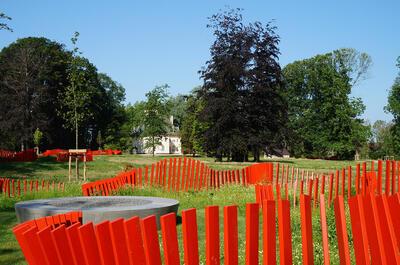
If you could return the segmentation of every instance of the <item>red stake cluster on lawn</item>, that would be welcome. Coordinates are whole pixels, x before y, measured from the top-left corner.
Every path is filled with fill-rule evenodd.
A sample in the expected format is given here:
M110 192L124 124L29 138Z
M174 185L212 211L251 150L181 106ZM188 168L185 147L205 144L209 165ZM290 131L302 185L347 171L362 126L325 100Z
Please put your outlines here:
M37 180L33 180L8 178L0 178L0 193L3 193L4 196L11 197L19 197L19 196L35 192L44 191L56 190L62 192L63 192L65 187L63 182L58 182L52 181L52 182L41 180L42 181Z
M181 260L175 214L171 213L161 217L161 245L154 215L141 219L135 217L125 220L121 218L96 224L90 223L82 224L78 213L71 213L50 217L46 217L20 224L13 229L14 233L29 264L88 264L118 264L177 265L183 263L189 265L196 265L200 264L199 247L199 239L196 209L187 209L182 211L182 232L183 260ZM369 191L368 194L352 196L349 201L351 229L353 236L354 259L356 264L400 264L399 248L400 238L400 194L388 195L374 195ZM259 203L250 203L246 205L245 252L245 264L256 265L262 260L263 264L278 264L293 264L291 219L290 214L290 201L278 198L274 200L263 200L261 208ZM237 265L239 260L238 223L238 206L223 206L223 220L220 221L219 206L208 206L205 210L205 260L200 262L210 265L219 265L223 256L224 264ZM302 194L299 201L300 207L302 254L303 264L314 264L315 251L313 247L312 207L311 196ZM344 196L338 195L334 200L334 211L338 252L341 264L350 265L351 255L347 231ZM321 195L320 216L324 264L330 264L328 237L325 209L325 201ZM220 254L220 236L221 231L223 233L224 249ZM258 226L261 210L262 226ZM224 225L220 231L220 223ZM260 237L262 244L258 245ZM276 230L276 217L278 225Z

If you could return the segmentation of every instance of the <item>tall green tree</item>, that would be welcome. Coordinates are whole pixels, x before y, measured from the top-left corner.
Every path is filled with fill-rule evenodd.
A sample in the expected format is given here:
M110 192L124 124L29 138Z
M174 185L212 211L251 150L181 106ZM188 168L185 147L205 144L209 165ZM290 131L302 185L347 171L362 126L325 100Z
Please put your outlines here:
M396 66L398 67L399 71L397 76L394 81L394 83L389 91L388 102L388 103L385 107L385 111L391 113L393 116L393 126L391 127L392 139L392 144L394 149L397 156L400 156L400 57L398 57Z
M144 107L144 113L143 122L144 128L143 135L145 138L145 148L151 148L153 156L155 152L156 147L161 144L161 140L167 133L170 129L170 125L168 120L170 112L170 106L168 103L168 85L164 85L162 86L157 86L146 94L146 99Z
M2 148L17 149L17 147L28 148L33 146L32 136L36 128L40 128L44 134L46 140L43 144L44 147L54 144L68 142L68 133L61 127L62 121L54 112L58 107L59 103L58 92L68 85L68 80L67 76L70 54L63 45L45 38L36 38L30 37L28 38L20 39L6 47L0 53L0 134L2 138L1 144Z
M214 15L210 18L209 28L213 29L215 40L210 49L211 58L200 72L204 82L200 94L204 102L204 107L200 117L202 122L210 124L204 135L205 139L204 150L209 154L221 160L223 156L227 156L228 160L241 161L246 160L250 151L254 154L255 159L259 160L260 154L265 148L273 143L282 130L285 123L286 107L282 93L284 88L281 84L281 69L278 62L279 54L279 37L275 32L275 28L270 24L263 25L259 22L244 24L240 9L230 9Z
M386 122L382 120L376 120L372 126L372 135L371 140L369 144L369 157L375 159L382 159L386 156L393 156L396 154L393 145L392 131L393 123L389 122Z
M204 106L204 101L198 96L198 92L200 88L195 88L190 95L186 96L185 107L185 113L183 116L180 131L182 150L186 153L190 153L194 155L204 153L203 147L205 142L204 135L208 128L208 124L201 121L199 117L203 110Z
M96 96L96 91L99 86L97 74L97 69L85 58L80 56L79 48L76 46L79 35L76 31L71 39L74 46L70 63L69 62L68 77L69 84L65 90L60 93L60 97L63 99L58 114L63 118L65 122L64 126L74 131L75 133L75 148L79 149L79 128L84 124L94 117L94 111L89 105L95 101L93 100Z
M286 94L288 102L288 114L289 118L287 140L290 152L295 156L327 158L350 159L368 140L370 133L369 128L360 117L365 108L360 98L350 98L351 88L366 76L368 68L371 63L368 55L356 52L352 49L342 49L326 54L295 62L286 66L283 71L287 89Z

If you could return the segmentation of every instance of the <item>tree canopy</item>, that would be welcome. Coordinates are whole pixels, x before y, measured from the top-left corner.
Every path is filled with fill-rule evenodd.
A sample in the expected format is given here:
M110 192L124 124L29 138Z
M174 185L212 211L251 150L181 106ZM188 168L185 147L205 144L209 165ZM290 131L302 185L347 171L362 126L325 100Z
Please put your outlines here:
M351 87L359 80L364 78L371 63L368 55L358 53L351 49L342 49L330 53L291 63L284 68L283 73L287 89L286 93L289 109L288 114L289 118L287 140L290 151L293 155L318 158L331 158L348 159L353 157L356 152L369 139L369 128L364 123L360 116L364 111L365 107L360 98L350 98Z
M284 127L286 115L286 105L282 93L284 89L281 78L281 69L278 62L279 54L279 37L275 32L275 27L269 23L264 25L259 22L252 23L245 25L239 9L231 9L214 15L210 19L209 28L213 29L215 40L210 49L211 57L204 68L200 72L204 82L199 96L204 100L204 107L199 115L201 121L211 125L207 128L204 135L204 151L220 160L224 156L235 161L246 161L250 151L254 154L255 160L259 159L260 152L268 146L278 143L277 139Z
M32 135L37 128L44 133L42 144L44 148L71 148L73 140L72 133L69 129L73 123L70 119L66 119L73 109L70 104L73 100L74 96L71 90L71 77L71 73L75 72L76 80L80 80L79 85L75 84L76 92L75 99L80 102L78 112L84 114L85 118L80 119L82 129L79 133L82 139L82 147L93 148L97 147L96 139L98 131L105 132L104 138L114 133L107 130L113 121L120 119L125 89L104 75L99 75L95 66L86 59L67 50L64 45L44 38L35 38L31 37L18 40L6 47L0 53L0 101L0 133L2 139L0 148L17 149L21 147L33 147Z

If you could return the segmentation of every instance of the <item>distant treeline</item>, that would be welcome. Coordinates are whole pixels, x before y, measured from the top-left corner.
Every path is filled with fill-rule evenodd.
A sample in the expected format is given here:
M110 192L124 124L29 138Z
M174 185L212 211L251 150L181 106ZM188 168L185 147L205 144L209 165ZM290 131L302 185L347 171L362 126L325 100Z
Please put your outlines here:
M228 9L210 17L207 27L211 29L215 38L210 48L210 58L199 72L204 83L187 95L169 96L168 85L158 86L147 93L145 101L124 105L125 95L124 87L105 74L99 73L94 65L80 53L76 47L70 52L64 45L44 38L28 38L20 39L4 48L0 53L0 148L14 150L34 146L33 135L37 129L44 134L40 144L41 148L71 148L77 142L76 131L79 138L79 147L120 149L133 152L136 141L146 136L146 147L154 148L163 136L177 134L181 137L183 150L188 153L212 156L219 160L225 158L229 161L259 160L263 153L273 154L278 150L287 149L292 156L299 157L341 159L352 159L357 153L362 157L380 158L386 155L399 155L400 148L400 73L390 91L388 104L384 109L395 117L390 124L379 120L372 125L360 117L366 108L361 99L351 97L351 88L367 78L372 61L369 55L350 48L341 49L288 64L282 69L279 63L280 50L277 29L272 23L244 23L240 9ZM72 40L75 46L77 39L77 33ZM169 121L170 116L174 116L173 125Z

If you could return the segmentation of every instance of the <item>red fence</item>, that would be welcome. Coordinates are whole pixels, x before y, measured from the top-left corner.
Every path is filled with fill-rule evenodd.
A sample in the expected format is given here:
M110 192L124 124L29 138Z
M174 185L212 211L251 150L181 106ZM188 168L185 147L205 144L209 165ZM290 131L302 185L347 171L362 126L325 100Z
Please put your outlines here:
M171 213L161 217L161 245L157 229L155 215L141 219L134 217L126 220L122 218L97 224L89 223L83 225L79 222L58 221L54 226L54 218L47 217L18 225L13 231L29 264L135 264L162 265L160 264L177 265L183 263L189 265L196 265L200 264L197 209L187 209L182 211L182 242L179 244L175 213ZM354 257L351 254L347 230L344 197L340 195L334 199L334 213L338 251L341 264L350 265L352 257L356 264L400 264L399 246L400 240L400 195L375 195L369 193L365 195L352 196L349 201L350 215ZM262 209L258 203L246 204L245 249L245 264L256 265L262 260L263 264L279 264L293 264L290 201L279 198L275 200L264 200ZM239 264L238 213L237 206L223 206L223 220L220 221L219 206L208 206L205 210L205 260L200 262L210 265L219 265L223 256L224 264L235 265ZM313 242L312 211L311 197L303 194L300 198L300 214L303 264L314 264L315 252ZM330 253L324 200L321 200L320 216L324 264L330 264ZM220 232L223 232L223 253L220 253ZM261 210L262 226L258 224ZM220 223L223 223L223 231L220 230ZM180 255L180 244L184 255ZM276 219L278 224L276 229Z
M42 181L36 180L18 179L4 178L0 178L0 193L3 193L4 196L11 197L15 197L35 192L44 191L55 190L63 192L65 187L63 182L58 182L52 181L52 182L41 180Z
M84 184L82 186L83 194L87 196L94 195L108 195L122 186L128 184L139 187L144 185L157 186L163 187L170 191L187 191L192 190L196 191L205 188L217 188L223 185L232 184L238 184L247 185L248 177L246 173L246 169L238 170L215 170L208 167L208 165L198 160L187 158L168 158L143 168L135 168L130 171L120 173L115 177Z
M20 152L15 152L4 150L0 150L0 162L31 162L36 160L37 158L36 151L33 149L27 149L27 150Z

